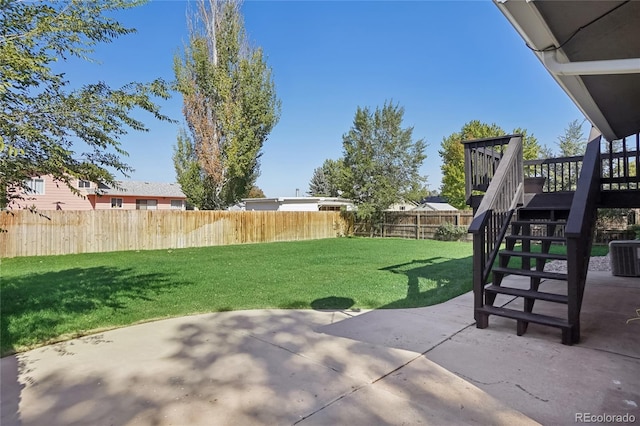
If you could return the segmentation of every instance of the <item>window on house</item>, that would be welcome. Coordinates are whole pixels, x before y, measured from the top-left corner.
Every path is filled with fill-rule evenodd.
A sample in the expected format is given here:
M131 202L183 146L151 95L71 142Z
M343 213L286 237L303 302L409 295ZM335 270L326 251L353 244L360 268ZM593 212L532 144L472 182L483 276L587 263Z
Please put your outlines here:
M157 200L149 200L140 199L136 200L136 209L139 210L156 210L157 208Z
M171 209L183 210L183 200L171 200Z
M111 208L122 208L123 203L123 199L121 198L111 198Z
M90 181L84 180L79 180L78 183L78 188L90 188Z
M30 195L41 195L45 194L44 179L38 178L33 178L26 180L27 193Z

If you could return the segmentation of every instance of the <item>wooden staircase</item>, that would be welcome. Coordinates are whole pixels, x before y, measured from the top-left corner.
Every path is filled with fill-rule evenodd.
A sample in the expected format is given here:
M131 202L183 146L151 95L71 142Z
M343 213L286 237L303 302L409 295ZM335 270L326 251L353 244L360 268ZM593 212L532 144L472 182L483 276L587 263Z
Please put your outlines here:
M488 328L490 315L515 319L517 323L517 335L524 335L530 322L562 330L562 343L569 345L580 342L580 314L598 205L600 201L602 178L601 170L600 137L595 135L588 144L584 157L570 157L555 160L559 166L550 160L540 160L534 164L538 172L553 178L553 189L548 187L544 194L535 195L525 194L523 180L522 139L520 134L465 142L465 172L467 177L466 196L476 213L468 231L473 234L474 254L473 266L474 314L477 328ZM566 306L566 314L556 317L533 312L537 300ZM522 310L495 305L496 297L501 294L523 299ZM567 262L567 273L560 273L543 270L549 260L563 260ZM503 280L508 275L528 277L528 285L524 288L506 285L510 280ZM563 281L566 291L556 293L544 288L548 280ZM551 249L554 244L566 245L566 255L554 254ZM579 178L575 179L576 174L566 173L565 165L570 163L568 170L580 170ZM476 196L479 191L485 193L481 198Z
M520 208L517 212L517 219L511 221L511 234L505 237L505 248L499 251L497 263L492 269L492 283L485 287L485 300L483 306L476 310L476 314L485 317L482 322L488 322L488 316L493 315L510 318L517 320L517 335L522 335L526 332L529 322L562 329L562 343L571 344L571 326L568 321L568 313L561 317L554 317L533 312L536 300L568 305L567 291L562 294L553 293L539 287L547 280L563 281L566 290L569 274L545 271L544 267L547 261L554 260L567 261L567 255L550 253L552 245L566 245L564 230L569 213L569 207L550 206L547 208ZM523 299L523 311L494 305L498 293ZM517 288L504 285L503 278L508 275L529 277L528 288Z

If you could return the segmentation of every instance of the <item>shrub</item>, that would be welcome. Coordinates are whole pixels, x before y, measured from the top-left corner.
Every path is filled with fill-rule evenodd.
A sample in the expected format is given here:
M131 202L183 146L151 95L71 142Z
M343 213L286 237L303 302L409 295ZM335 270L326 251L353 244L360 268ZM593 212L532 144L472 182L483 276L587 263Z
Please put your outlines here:
M447 241L456 241L460 240L465 237L468 232L467 227L463 226L457 226L450 223L444 223L439 226L436 231L434 237L436 240Z
M628 230L635 234L635 239L640 240L640 224L636 224L628 227Z

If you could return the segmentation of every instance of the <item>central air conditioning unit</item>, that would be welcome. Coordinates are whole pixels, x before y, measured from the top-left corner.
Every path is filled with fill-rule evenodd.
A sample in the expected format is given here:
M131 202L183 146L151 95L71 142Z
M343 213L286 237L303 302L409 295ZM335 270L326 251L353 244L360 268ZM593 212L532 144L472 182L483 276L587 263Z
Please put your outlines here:
M611 269L614 276L640 276L640 240L632 240L628 241L611 241L609 244L609 249Z

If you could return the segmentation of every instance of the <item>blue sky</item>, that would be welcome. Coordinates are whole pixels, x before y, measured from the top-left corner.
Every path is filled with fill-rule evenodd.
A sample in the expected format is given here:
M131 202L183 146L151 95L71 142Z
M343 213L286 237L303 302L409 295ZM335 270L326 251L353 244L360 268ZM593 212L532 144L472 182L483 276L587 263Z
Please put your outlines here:
M342 135L349 131L357 106L376 108L391 100L405 108L404 125L414 127L414 138L424 138L428 144L427 157L421 170L431 189L439 189L441 182L439 148L443 138L459 130L464 123L475 119L500 125L508 132L522 126L535 135L541 144L556 148L556 141L570 121L583 118L579 111L546 71L494 4L489 1L356 2L246 1L243 6L245 26L252 44L263 48L273 72L277 93L282 102L281 118L264 146L258 185L268 197L289 196L306 192L313 170L329 158L338 159L342 152ZM117 17L124 24L139 31L98 47L92 57L101 63L71 62L65 69L68 78L74 85L102 80L115 87L131 81L151 81L156 77L173 80L173 57L187 39L185 1L154 1L146 5L119 13ZM121 140L129 155L128 162L135 170L130 179L154 181L176 181L171 158L178 128L182 120L182 98L176 93L171 100L161 103L164 113L177 120L179 124L163 123L144 113L137 114L151 130L147 133L131 132Z

